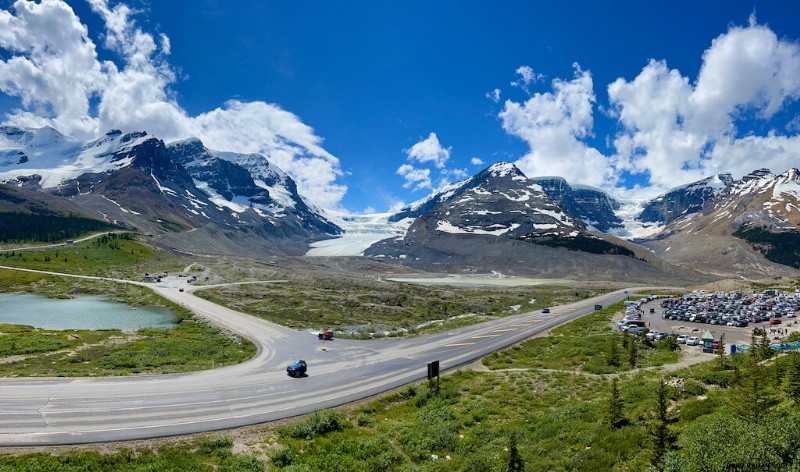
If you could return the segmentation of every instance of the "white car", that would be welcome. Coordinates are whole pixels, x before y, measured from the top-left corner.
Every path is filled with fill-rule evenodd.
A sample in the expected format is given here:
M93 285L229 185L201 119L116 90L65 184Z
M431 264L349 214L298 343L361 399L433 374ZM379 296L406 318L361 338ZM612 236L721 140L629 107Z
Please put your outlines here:
M687 344L687 341L689 337L688 335L679 335L676 339L677 343L682 344Z
M701 339L698 337L694 336L687 338L686 344L689 345L695 346L700 344L701 343Z

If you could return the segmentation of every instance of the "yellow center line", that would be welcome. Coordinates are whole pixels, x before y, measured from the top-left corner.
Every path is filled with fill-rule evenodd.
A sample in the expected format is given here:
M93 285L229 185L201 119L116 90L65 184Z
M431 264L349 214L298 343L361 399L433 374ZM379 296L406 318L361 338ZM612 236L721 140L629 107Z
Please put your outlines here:
M477 343L468 342L470 343L460 343L446 344L445 347L453 347L462 346L473 345Z
M511 329L500 329L491 331L497 333L502 332L517 331L517 329L513 328L509 328Z
M497 334L495 335L484 335L474 336L470 338L472 339L489 338L501 336L502 335Z

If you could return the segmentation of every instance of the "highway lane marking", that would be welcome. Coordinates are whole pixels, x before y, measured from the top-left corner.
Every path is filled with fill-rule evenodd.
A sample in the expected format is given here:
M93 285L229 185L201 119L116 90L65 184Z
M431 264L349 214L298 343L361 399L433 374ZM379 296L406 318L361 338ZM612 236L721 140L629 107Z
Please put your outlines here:
M453 347L462 346L473 345L477 343L472 342L468 342L466 343L458 343L446 344L445 347Z
M491 338L502 336L499 334L495 335L484 335L472 336L471 339Z
M495 333L504 332L517 331L517 329L515 328L511 328L507 329L501 329L491 331L493 332L497 332Z

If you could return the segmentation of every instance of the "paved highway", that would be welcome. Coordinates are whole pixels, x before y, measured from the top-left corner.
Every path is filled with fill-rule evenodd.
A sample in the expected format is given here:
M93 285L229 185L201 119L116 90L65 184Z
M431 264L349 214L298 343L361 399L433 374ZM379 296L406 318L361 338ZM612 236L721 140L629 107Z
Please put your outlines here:
M200 432L243 426L300 415L321 408L336 406L377 394L425 377L427 362L439 360L443 370L464 364L591 311L596 303L605 306L625 298L624 290L567 305L551 308L551 313L529 312L433 335L397 340L361 341L348 340L318 341L314 335L289 329L209 302L179 289L188 285L176 277L159 284L145 284L166 298L183 305L215 324L247 337L260 346L257 355L246 363L188 374L108 378L0 379L0 446L55 445L138 439ZM304 358L309 364L308 377L289 378L284 367L297 358Z

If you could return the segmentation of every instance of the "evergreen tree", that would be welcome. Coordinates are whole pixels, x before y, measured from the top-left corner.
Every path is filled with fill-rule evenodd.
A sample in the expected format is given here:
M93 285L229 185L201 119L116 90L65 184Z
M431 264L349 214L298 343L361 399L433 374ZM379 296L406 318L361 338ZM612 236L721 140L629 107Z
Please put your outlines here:
M759 328L754 328L751 334L750 343L749 356L752 363L760 361L759 355L759 351L757 339L757 335L756 330Z
M669 428L669 424L670 420L668 412L668 394L666 382L662 378L658 384L656 399L656 415L651 427L650 433L653 443L653 456L651 461L654 466L663 471L664 457L667 452L672 449L676 439L675 435Z
M767 330L763 328L761 337L758 344L759 358L764 360L772 357L774 353L771 347L771 343L768 336Z
M618 367L620 363L619 354L617 344L616 336L611 336L609 339L609 343L606 355L606 363L610 366Z
M719 361L719 367L721 370L725 370L726 366L725 359L725 344L721 338L718 343L717 352L718 357Z
M636 339L631 339L628 345L628 363L632 369L636 367L638 350L637 343Z
M516 432L512 432L509 438L508 453L509 453L508 464L506 468L506 472L524 472L525 469L524 462L521 457L517 445L517 436Z
M800 354L793 352L788 356L789 360L785 375L783 381L783 390L792 401L796 404L800 404Z
M625 419L623 415L623 404L618 385L618 381L616 377L611 379L609 402L608 404L606 421L612 430L617 429L625 423Z
M742 374L739 387L737 389L737 395L730 396L730 405L733 411L737 413L740 417L752 423L757 423L767 416L771 408L774 404L775 400L768 390L766 385L767 377L764 366L760 363L755 363Z

